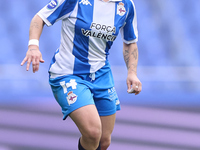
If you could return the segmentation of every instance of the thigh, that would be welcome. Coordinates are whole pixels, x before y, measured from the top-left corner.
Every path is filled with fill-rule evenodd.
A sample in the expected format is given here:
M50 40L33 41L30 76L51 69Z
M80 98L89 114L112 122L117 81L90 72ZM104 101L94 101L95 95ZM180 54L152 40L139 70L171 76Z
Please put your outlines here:
M79 129L82 135L86 135L90 133L87 132L91 132L90 131L92 132L94 131L97 132L95 130L99 130L98 132L101 132L101 121L99 115L95 106L96 105L89 105L82 107L74 111L69 115L70 117L75 123Z
M112 132L114 128L116 118L116 114L112 114L114 115L104 116L102 116L100 117L102 125L102 138L100 139L105 140L110 140Z

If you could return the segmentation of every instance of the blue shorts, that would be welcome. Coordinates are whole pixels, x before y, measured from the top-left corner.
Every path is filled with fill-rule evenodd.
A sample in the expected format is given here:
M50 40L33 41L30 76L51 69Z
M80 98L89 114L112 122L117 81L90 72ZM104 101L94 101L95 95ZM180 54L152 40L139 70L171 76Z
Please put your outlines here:
M112 74L111 70L105 72L100 69L100 70L93 74L75 75L70 75L58 77L54 79L49 79L50 84L55 98L61 107L62 108L63 118L64 121L67 118L70 113L79 108L84 106L94 104L96 107L100 116L106 116L114 114L118 110L120 110L120 104L116 91L114 87L114 83Z

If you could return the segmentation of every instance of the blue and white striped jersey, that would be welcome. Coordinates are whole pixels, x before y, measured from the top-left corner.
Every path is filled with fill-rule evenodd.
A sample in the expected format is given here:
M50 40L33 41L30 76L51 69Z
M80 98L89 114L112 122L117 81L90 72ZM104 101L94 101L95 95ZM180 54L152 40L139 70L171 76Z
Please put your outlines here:
M53 0L37 13L44 21L49 27L59 20L62 20L61 41L60 47L56 52L52 60L49 71L50 73L50 77L53 78L60 76L72 74L80 74L93 73L95 72L104 66L109 65L107 57L108 57L109 51L110 48L117 36L119 32L120 32L124 42L128 44L131 43L137 42L138 38L137 24L136 13L134 3L130 0L110 0L109 2L105 2L101 0Z

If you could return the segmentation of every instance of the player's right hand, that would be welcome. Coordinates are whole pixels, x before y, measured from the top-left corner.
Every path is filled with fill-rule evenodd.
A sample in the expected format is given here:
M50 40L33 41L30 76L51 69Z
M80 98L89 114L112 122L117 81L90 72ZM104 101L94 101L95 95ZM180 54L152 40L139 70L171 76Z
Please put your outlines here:
M44 63L44 60L42 59L42 55L40 51L38 46L34 45L30 45L26 54L26 56L21 63L21 67L22 66L26 63L24 62L27 62L26 69L28 72L31 63L32 63L33 73L34 73L39 70L39 65L40 63Z

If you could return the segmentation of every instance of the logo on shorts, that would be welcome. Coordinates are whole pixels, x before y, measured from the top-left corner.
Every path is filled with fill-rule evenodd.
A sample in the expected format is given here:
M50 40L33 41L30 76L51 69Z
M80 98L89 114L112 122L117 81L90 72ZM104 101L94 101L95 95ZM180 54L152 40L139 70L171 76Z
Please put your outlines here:
M111 87L113 88L108 89L108 93L110 94L114 94L112 93L116 92L115 87Z
M116 100L116 105L119 105L120 103L120 101L118 100Z
M67 99L69 105L75 103L77 99L77 95L72 92L74 91L69 91L71 92L68 92L67 96L68 94Z
M126 10L124 6L124 3L120 2L117 6L117 14L121 16L123 16L126 12Z
M57 7L58 5L58 1L56 0L51 0L47 6L47 8L51 10Z
M118 99L118 97L116 92L115 87L113 87L109 89L108 88L108 92L110 100L111 101Z

